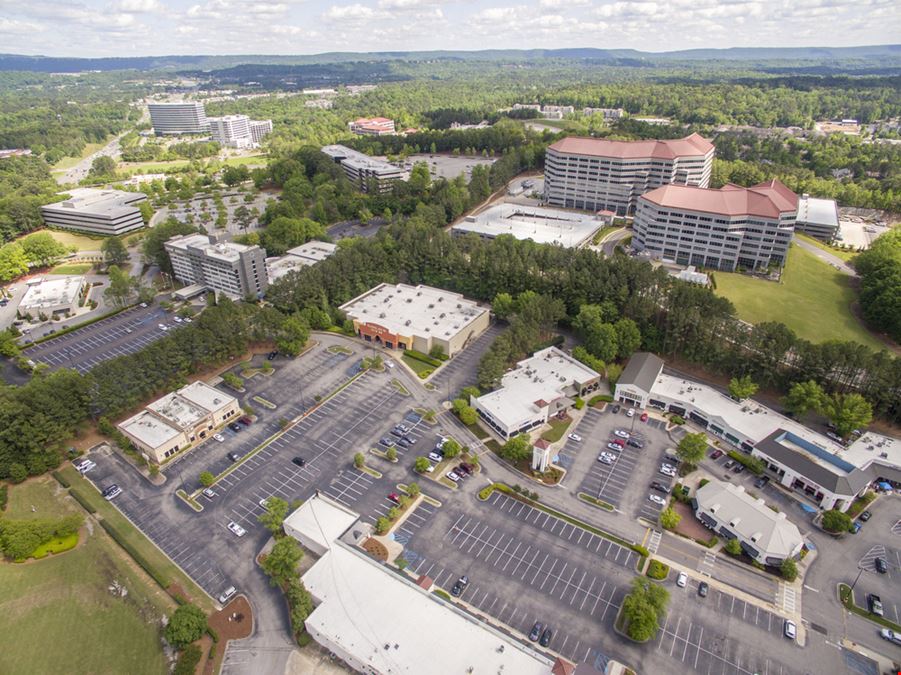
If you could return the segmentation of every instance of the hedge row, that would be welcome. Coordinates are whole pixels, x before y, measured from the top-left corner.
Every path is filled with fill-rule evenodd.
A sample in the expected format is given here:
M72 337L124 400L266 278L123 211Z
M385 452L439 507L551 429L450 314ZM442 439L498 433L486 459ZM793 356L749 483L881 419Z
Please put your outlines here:
M169 581L162 576L154 566L149 563L140 552L131 545L119 531L117 528L105 520L100 520L100 524L103 528L135 561L164 591L168 589Z
M731 450L727 453L730 458L743 465L750 471L756 475L762 474L764 470L763 462L759 459L739 452L734 450Z
M34 340L30 344L25 347L26 353L28 348L35 346L53 339L58 338L75 331L98 322L104 319L109 318L135 306L136 303L129 305L100 316L94 317L81 323L75 324L59 329L54 333L43 336Z
M69 481L58 471L54 471L50 473L63 487L67 488L71 487Z
M442 361L416 350L407 349L404 353L414 359L436 368L440 367L442 365Z
M589 399L588 404L593 406L601 402L605 402L610 403L614 401L613 396L604 394L596 395Z
M8 496L8 488L5 484L0 487L0 511L5 511L7 506Z
M96 514L96 509L76 488L71 488L69 492L72 497L90 514Z

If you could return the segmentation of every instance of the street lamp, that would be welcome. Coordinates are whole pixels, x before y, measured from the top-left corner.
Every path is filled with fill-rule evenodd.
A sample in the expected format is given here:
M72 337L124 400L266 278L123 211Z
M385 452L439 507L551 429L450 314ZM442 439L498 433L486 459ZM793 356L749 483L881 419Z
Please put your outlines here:
M859 570L857 576L852 584L850 588L850 592L853 593L853 591L860 577L865 570L865 569L858 564L858 568Z

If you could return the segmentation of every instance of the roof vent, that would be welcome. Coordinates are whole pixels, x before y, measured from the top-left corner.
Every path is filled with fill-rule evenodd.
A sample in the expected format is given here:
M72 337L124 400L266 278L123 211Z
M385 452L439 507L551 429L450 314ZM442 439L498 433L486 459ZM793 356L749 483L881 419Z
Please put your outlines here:
M729 523L730 527L734 528L741 522L741 518L740 517L736 517Z
M408 303L412 303L412 298L407 298L406 301Z
M434 308L434 304L432 303L431 302L428 306L429 310L430 309Z
M404 325L407 326L411 325L411 321L409 318L405 323Z
M384 312L380 313L379 318L386 318L386 314L387 313Z

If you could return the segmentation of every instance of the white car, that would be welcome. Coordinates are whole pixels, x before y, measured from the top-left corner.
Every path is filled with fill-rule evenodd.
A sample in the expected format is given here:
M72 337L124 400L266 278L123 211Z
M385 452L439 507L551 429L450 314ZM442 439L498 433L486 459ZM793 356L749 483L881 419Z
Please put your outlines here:
M629 408L626 413L627 417L634 417L635 413L635 412L634 408Z
M220 604L226 604L237 592L235 587L233 585L227 589L218 597Z
M786 619L784 622L783 631L785 637L792 640L796 640L796 626L794 622Z
M666 506L666 501L658 495L650 494L648 497L649 500L656 504L660 506Z
M681 571L677 578L676 582L677 586L682 588L686 587L688 579L687 574Z
M189 317L185 317L184 320L185 323L192 323L192 319Z
M219 442L223 442L225 441L225 437L218 433L214 433L213 436L214 439Z
M660 473L669 477L676 477L676 472L672 467L661 466L659 472Z
M181 323L182 321L181 317L175 316L173 319L175 323Z
M630 433L624 430L620 429L617 429L614 431L614 435L620 438L622 438L628 440L630 437Z
M606 447L611 450L617 451L617 452L621 451L622 447L617 444L610 442L612 443L608 443Z
M259 500L259 506L263 508L264 509L268 509L268 503L269 497Z
M567 434L569 439L577 442L581 442L582 441L582 437L577 434L573 433Z
M460 477L456 472L452 471L451 471L446 474L447 478L456 483L460 481Z
M90 471L96 467L96 463L89 459L84 459L81 463L75 464L77 470L83 475Z
M603 452L598 456L598 461L608 465L610 465L616 461L616 456L611 453Z
M226 527L234 534L239 537L243 537L246 533L246 530L234 521L230 521Z

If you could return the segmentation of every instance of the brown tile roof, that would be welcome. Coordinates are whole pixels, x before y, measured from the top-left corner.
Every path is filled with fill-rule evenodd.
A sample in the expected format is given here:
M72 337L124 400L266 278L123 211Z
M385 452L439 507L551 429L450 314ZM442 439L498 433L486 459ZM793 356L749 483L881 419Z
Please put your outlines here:
M714 149L714 145L696 133L681 139L662 140L621 141L583 137L567 137L553 144L549 148L563 153L570 154L628 159L652 158L657 159L672 159L682 156L694 156L705 155Z
M572 675L576 669L575 665L559 657L558 657L551 671L552 675Z
M679 185L667 185L650 191L639 197L659 206L694 211L730 216L750 215L771 218L778 218L780 214L797 210L798 196L777 179L747 188L729 184L719 189L710 189Z

